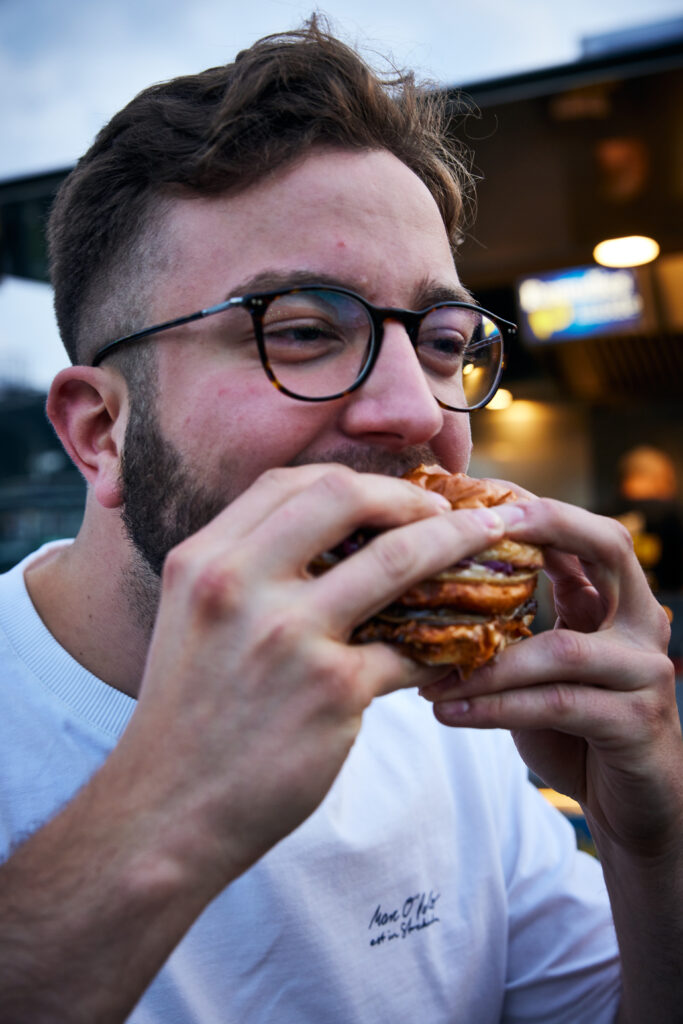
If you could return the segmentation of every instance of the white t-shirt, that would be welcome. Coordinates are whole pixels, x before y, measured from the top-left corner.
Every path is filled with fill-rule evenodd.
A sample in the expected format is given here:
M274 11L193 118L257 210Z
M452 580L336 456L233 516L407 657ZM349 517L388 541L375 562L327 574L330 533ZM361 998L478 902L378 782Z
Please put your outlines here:
M547 1024L604 1024L613 1020L618 1002L619 974L615 939L601 871L595 860L577 851L572 827L536 792L507 732L443 728L433 717L430 706L411 690L377 699L365 713L361 732L329 795L311 817L215 899L190 929L129 1018L131 1024L361 1024L371 1021L480 1024L528 1022ZM27 560L0 578L0 860L14 845L51 817L95 771L117 742L135 708L135 701L92 676L58 645L35 612L22 579Z

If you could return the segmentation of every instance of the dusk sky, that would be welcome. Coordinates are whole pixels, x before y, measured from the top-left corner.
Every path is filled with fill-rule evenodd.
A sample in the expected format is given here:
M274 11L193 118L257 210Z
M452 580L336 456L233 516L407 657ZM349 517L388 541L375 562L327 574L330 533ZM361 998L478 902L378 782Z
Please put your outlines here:
M0 0L0 179L69 166L87 148L100 126L136 92L154 82L225 62L259 36L299 26L314 6L299 0L256 0L252 3L211 0ZM683 16L683 0L470 0L422 0L410 3L393 0L333 0L321 6L338 34L361 49L369 60L381 67L380 54L440 83L454 85L572 61L580 56L582 38L638 25ZM56 336L48 287L5 279L0 285L0 380L14 379L44 388L65 359Z

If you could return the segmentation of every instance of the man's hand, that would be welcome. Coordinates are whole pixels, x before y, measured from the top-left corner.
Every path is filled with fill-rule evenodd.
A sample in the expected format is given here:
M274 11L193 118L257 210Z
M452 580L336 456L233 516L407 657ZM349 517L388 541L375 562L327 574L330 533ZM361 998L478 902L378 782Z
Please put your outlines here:
M97 773L53 819L21 845L0 871L0 1017L21 1024L92 1021L119 1024L129 1013L191 924L218 892L313 812L328 791L357 735L363 711L374 697L402 687L424 685L439 673L413 664L384 645L348 646L351 629L418 580L501 537L504 521L485 509L439 515L439 498L404 481L322 464L266 473L211 523L172 552L165 566L160 607L137 707L123 737ZM306 571L312 557L340 542L360 524L391 528L319 579Z
M534 498L517 504L524 518L508 527L508 536L543 545L558 617L555 630L542 633L506 650L496 661L465 680L452 676L422 690L435 703L435 715L446 724L511 728L522 755L532 769L552 787L579 800L595 827L627 847L647 850L649 841L659 844L680 810L683 778L683 748L675 698L673 666L666 653L669 633L668 619L651 592L634 555L629 535L617 522L556 501Z
M357 473L343 466L312 465L268 472L209 525L170 553L165 566L160 608L136 714L113 759L123 760L136 779L136 792L149 791L148 801L173 809L179 827L164 831L174 855L204 877L226 884L308 816L327 793L357 735L363 712L373 698L403 687L424 685L440 673L410 662L385 645L350 646L347 642L353 628L416 582L502 536L503 520L488 509L436 515L450 507L436 496L397 478ZM390 529L322 576L313 578L305 569L315 555L335 546L361 524Z
M505 650L496 661L463 680L454 675L423 688L423 695L434 702L436 718L448 725L509 728L526 763L550 786L579 800L599 851L611 898L624 964L623 1021L646 1021L654 1000L660 1020L675 1020L683 1000L680 978L683 911L683 744L676 704L674 668L666 653L669 634L668 619L650 590L634 554L631 539L621 524L562 503L530 497L518 504L520 520L508 526L507 535L544 546L558 619L555 628Z

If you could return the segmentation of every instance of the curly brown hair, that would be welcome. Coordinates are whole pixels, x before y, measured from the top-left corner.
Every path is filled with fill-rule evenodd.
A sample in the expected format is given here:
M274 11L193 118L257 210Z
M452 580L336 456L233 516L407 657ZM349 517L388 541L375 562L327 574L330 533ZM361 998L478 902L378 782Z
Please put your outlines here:
M180 194L222 195L238 193L276 170L301 158L313 147L329 145L356 150L386 149L419 175L435 199L453 246L457 245L473 191L466 152L448 136L452 111L443 95L430 85L417 85L411 73L377 74L354 50L333 36L316 16L300 30L265 37L238 55L233 63L152 86L139 94L100 131L93 144L65 181L55 201L47 230L57 319L71 362L87 362L94 349L109 338L141 326L151 280L164 263L155 228L167 201Z

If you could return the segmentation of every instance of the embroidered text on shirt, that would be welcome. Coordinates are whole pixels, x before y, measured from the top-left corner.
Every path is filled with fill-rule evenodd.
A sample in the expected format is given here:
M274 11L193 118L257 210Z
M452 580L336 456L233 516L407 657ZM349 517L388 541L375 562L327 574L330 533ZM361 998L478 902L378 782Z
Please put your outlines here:
M400 938L404 939L412 934L423 930L440 921L435 911L435 906L441 894L430 891L429 895L424 892L409 896L404 900L401 908L385 910L378 904L371 918L368 928L373 934L370 940L370 946L377 946Z

